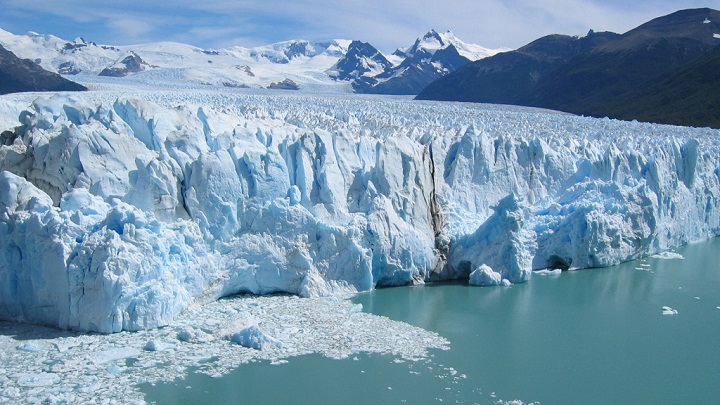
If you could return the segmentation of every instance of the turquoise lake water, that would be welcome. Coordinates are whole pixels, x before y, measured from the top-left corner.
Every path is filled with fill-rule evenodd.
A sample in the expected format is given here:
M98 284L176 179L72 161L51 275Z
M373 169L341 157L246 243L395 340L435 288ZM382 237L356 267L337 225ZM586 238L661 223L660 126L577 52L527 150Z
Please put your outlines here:
M566 272L556 276L533 276L529 282L508 287L478 288L457 283L383 289L356 296L353 301L363 304L363 310L437 332L451 341L451 350L435 350L428 361L404 362L389 356L359 354L343 361L313 355L290 358L287 364L250 363L219 379L192 373L185 380L144 388L147 400L161 403L246 404L294 403L299 404L430 404L443 403L488 404L519 399L525 403L561 404L720 404L720 237L710 241L677 249L684 260L649 258L609 268ZM678 311L673 315L663 315L663 306Z

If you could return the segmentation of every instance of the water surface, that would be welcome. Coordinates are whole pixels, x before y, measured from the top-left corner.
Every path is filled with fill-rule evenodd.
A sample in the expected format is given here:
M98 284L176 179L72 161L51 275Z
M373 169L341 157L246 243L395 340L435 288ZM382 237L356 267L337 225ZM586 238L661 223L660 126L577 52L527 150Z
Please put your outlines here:
M440 333L451 341L451 350L433 351L431 359L404 363L390 356L361 354L344 360L334 360L315 355L292 358L286 364L250 363L219 379L193 373L185 380L146 388L147 400L167 403L239 404L244 403L332 403L355 404L384 403L471 403L488 404L516 399L545 404L643 404L720 403L720 238L676 250L685 257L683 261L649 258L609 268L566 272L558 276L534 276L528 283L505 287L477 288L457 283L382 289L353 298L367 311ZM677 310L675 315L663 315L663 306Z

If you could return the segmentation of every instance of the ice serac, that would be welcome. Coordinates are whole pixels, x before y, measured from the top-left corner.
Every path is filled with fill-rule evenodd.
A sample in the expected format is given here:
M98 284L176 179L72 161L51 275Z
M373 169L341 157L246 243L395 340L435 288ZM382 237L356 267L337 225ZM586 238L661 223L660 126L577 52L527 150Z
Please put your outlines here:
M499 201L491 217L473 233L460 238L453 244L450 253L451 260L450 265L457 277L470 277L471 284L478 285L499 285L504 282L521 282L527 280L531 269L532 253L535 247L534 234L523 227L524 218L526 214L513 193Z
M317 296L366 291L382 285L403 285L433 280L468 278L472 284L497 285L527 281L533 269L607 266L720 234L720 144L717 131L583 118L524 109L409 102L401 100L291 95L225 95L192 102L194 94L170 92L109 101L100 94L40 98L22 108L4 102L1 106L20 113L14 128L4 128L0 150L0 318L104 333L158 327L169 323L189 305L243 292L262 294L278 292Z

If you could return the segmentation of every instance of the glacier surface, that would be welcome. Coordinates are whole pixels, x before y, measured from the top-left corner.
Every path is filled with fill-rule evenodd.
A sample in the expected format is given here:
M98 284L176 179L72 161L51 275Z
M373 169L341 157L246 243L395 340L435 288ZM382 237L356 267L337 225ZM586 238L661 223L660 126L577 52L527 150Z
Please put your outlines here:
M32 97L26 94L0 99L2 142L0 149L0 319L44 324L62 328L106 333L166 326L190 305L240 293L266 294L280 291L311 297L370 290L378 286L420 284L426 281L467 278L477 285L497 285L527 281L534 270L605 267L720 234L720 144L718 131L579 117L545 111L485 105L415 102L405 99L339 95L271 94L261 92L98 91L79 94Z

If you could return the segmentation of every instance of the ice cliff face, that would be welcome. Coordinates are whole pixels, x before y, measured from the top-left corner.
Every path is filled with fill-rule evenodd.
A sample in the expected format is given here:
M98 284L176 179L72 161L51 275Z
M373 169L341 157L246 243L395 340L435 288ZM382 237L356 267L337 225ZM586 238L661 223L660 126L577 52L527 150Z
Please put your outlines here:
M59 96L37 99L20 114L17 128L3 134L0 154L0 318L104 333L164 326L188 305L240 292L267 293L282 291L310 296L369 290L379 285L399 285L468 276L477 285L527 281L533 269L606 266L720 234L720 148L717 131L619 122L496 107L413 102L371 98L247 95L141 94L140 99L108 100L109 95L90 93L78 97Z

